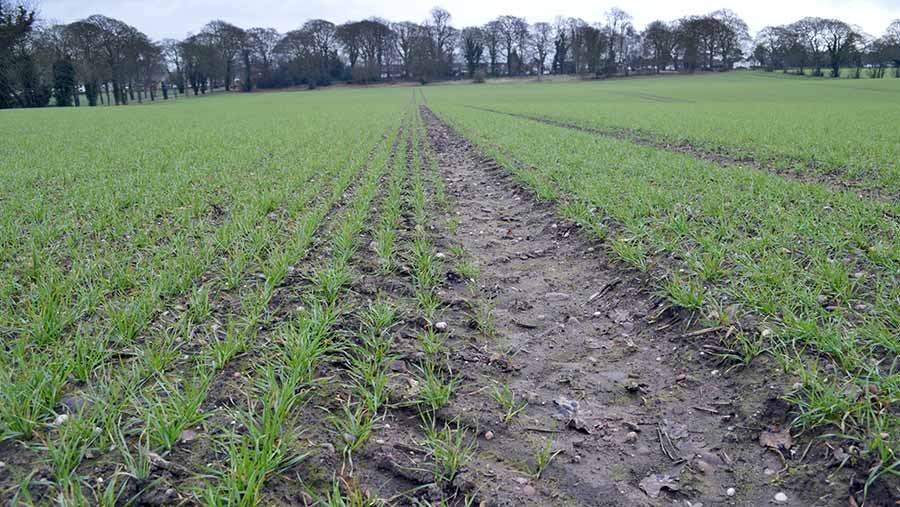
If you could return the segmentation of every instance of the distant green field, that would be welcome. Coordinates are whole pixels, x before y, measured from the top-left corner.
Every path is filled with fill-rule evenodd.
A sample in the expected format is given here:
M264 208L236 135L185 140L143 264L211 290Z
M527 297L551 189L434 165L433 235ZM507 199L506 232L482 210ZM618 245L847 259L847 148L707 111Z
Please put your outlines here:
M866 187L878 187L895 194L900 191L900 131L896 127L900 111L900 79L861 80L800 78L776 73L736 72L725 74L632 79L534 86L529 84L475 87L434 87L428 94L433 100L542 116L611 131L635 131L671 143L685 143L738 157L751 156L782 167L813 165L815 169L796 169L837 175Z

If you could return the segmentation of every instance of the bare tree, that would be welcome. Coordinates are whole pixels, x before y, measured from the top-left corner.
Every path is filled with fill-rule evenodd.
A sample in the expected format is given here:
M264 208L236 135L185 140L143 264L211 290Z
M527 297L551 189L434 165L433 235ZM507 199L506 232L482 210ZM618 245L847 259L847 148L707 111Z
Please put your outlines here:
M749 29L746 23L736 14L732 11L727 9L723 9L711 13L710 17L720 22L714 25L716 41L716 46L719 52L723 70L731 70L735 62L743 56L743 48L749 44L751 39L749 33Z
M501 42L501 27L497 19L486 24L483 29L485 45L488 55L490 67L490 72L492 76L498 75L498 59Z
M824 41L825 49L829 59L829 64L834 78L840 77L840 69L843 64L847 63L855 41L858 37L858 32L846 23L835 19L826 19L821 21L822 36Z
M434 41L435 58L439 73L448 75L451 67L454 41L458 34L457 30L450 25L451 19L450 13L441 7L436 7L431 10L431 20L424 25L427 27Z
M882 38L884 49L885 58L893 62L895 68L894 73L896 78L900 78L900 19L893 21L889 26L885 34Z
M413 51L413 45L416 34L421 31L421 27L413 22L406 22L392 23L391 28L395 35L394 38L395 50L400 59L401 65L403 69L403 78L408 79L411 74L411 58Z
M545 69L546 59L550 50L553 40L553 27L548 22L538 22L531 26L531 44L537 64L537 69L539 78L544 75Z
M653 21L648 25L643 34L646 50L649 54L649 60L653 66L657 74L670 63L672 63L672 55L673 49L677 44L677 39L675 31L670 25L662 21Z
M275 50L282 37L274 28L267 28L255 27L247 30L247 39L251 54L251 63L256 66L256 80L258 85L267 88L273 86L273 70L275 62Z
M462 30L461 35L461 46L463 57L466 63L467 70L470 78L474 78L482 59L485 47L484 40L484 33L482 29L478 27L467 27Z
M557 17L554 22L553 29L553 48L554 52L553 59L551 66L551 72L559 74L565 73L565 65L567 56L569 52L571 41L568 34L568 21L561 17Z
M632 18L627 12L617 7L615 7L606 12L606 29L608 38L607 49L606 72L610 74L616 73L620 60L621 56L624 52L625 36L626 31L631 27Z
M522 46L522 41L526 40L528 31L528 24L524 18L508 15L504 15L496 19L497 27L499 31L500 41L505 51L507 75L514 75L519 73L521 60L526 48Z

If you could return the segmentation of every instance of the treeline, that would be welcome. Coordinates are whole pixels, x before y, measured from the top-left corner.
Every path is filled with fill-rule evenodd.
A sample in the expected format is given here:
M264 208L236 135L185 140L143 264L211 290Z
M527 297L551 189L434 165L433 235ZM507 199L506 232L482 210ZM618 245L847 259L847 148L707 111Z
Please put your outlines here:
M66 25L41 26L31 10L7 0L0 0L0 107L42 107L53 103L59 106L81 105L83 95L88 106L170 98L170 94L202 95L214 89L244 90L298 86L317 87L340 81L360 83L401 80L429 81L443 79L556 74L574 74L594 78L639 73L718 71L732 69L737 62L750 60L768 70L809 70L820 76L827 67L835 77L847 66L855 69L854 77L860 77L865 67L872 77L882 77L889 66L900 78L900 20L894 22L883 36L875 38L840 20L806 18L790 25L764 28L753 41L745 22L732 11L722 10L672 21L654 21L640 31L626 12L616 7L606 12L602 21L591 23L574 17L531 23L521 17L503 15L482 26L453 27L450 12L436 7L422 23L388 21L376 18L339 24L316 18L285 34L263 27L243 28L216 19L183 40L154 41L127 23L97 14Z
M814 76L824 76L823 68L828 68L832 77L840 77L842 67L852 68L851 77L861 78L863 68L871 69L869 75L874 78L884 77L886 67L893 66L894 76L900 78L900 20L893 21L883 36L875 38L859 29L840 20L808 17L788 25L766 27L758 34L753 56L760 66L770 71L779 70L787 71L791 69L802 75L809 69Z

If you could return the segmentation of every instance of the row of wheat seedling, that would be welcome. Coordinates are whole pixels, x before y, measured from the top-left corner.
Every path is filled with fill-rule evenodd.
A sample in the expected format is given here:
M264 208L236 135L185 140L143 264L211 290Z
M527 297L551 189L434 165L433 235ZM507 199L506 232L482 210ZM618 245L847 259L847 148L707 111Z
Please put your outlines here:
M244 286L239 296L244 302L240 318L229 314L224 331L213 324L206 331L200 327L212 314L207 292L195 290L187 308L176 322L117 361L106 347L88 348L79 343L72 357L65 356L67 349L60 349L47 371L30 371L31 381L20 374L4 387L4 415L5 428L16 428L11 423L31 424L30 429L44 428L38 408L47 413L54 411L67 375L48 376L52 373L81 370L91 382L86 391L76 399L90 410L58 416L53 427L42 434L41 456L49 455L54 462L60 449L65 449L70 459L52 473L54 484L62 498L78 499L86 478L75 473L80 461L94 450L117 449L122 467L107 484L103 494L109 496L123 477L133 477L139 482L149 479L150 456L164 457L185 430L210 417L200 409L205 399L211 376L229 360L249 347L258 327L265 323L269 302L276 287L284 280L290 266L300 260L329 211L341 196L365 161L363 156L348 160L332 178L335 184L317 206L298 208L286 241L282 244L265 239L266 253L259 262L266 281ZM194 358L183 356L178 346L205 332L207 345ZM179 374L167 376L165 372L176 367ZM22 494L27 494L28 480L23 480ZM82 428L91 428L91 435L83 433Z
M446 207L448 203L443 194L443 185L433 186L440 178L433 170L434 159L428 151L427 136L421 115L416 111L410 143L410 190L408 204L413 221L414 229L408 256L414 285L417 310L427 324L417 332L417 346L423 354L420 363L416 366L418 393L416 403L422 423L423 437L421 443L429 460L434 483L445 496L443 501L448 501L456 496L454 481L474 455L476 444L469 430L457 422L443 422L438 412L449 403L461 386L459 376L453 372L449 359L449 351L446 343L448 324L438 320L442 303L436 294L445 277L443 263L444 255L438 253L430 237L433 230L430 214L438 210L435 205ZM475 498L465 497L463 502L470 503ZM429 192L428 183L433 185Z
M723 167L706 161L520 119L448 106L441 111L453 125L545 198L559 202L567 214L606 241L611 254L639 271L652 271L662 277L658 290L674 304L693 311L709 325L730 329L727 344L741 361L748 362L761 353L770 352L803 387L785 394L800 410L794 423L801 429L832 425L846 438L861 443L873 465L873 478L883 473L897 473L900 419L888 407L900 400L900 368L893 359L900 350L895 334L900 322L899 251L900 224L893 220L889 205L812 184L790 181L763 171L740 167Z
M302 219L314 197L324 189L327 183L337 183L332 175L312 179L312 185L306 186L314 172L314 168L292 179L277 192L262 195L214 232L203 236L203 231L193 231L201 245L197 251L188 245L187 234L174 234L171 247L161 250L160 256L168 252L176 254L172 259L153 266L159 273L147 272L140 276L149 277L142 290L131 291L119 303L114 299L101 306L76 304L77 310L69 309L56 298L80 299L77 291L67 289L68 284L52 285L58 280L52 272L40 272L39 300L20 305L31 316L18 319L25 325L0 356L6 378L0 393L7 400L0 412L3 438L29 438L36 427L50 417L69 377L86 384L90 382L98 369L122 356L142 356L147 349L153 362L153 350L170 351L172 343L182 336L190 336L189 329L168 329L151 343L140 344L135 340L144 332L160 332L148 327L166 304L179 294L188 293L190 297L183 321L195 323L205 317L212 288L198 283L199 274L210 270L215 262L220 260L224 288L235 287L251 264L271 261L271 253L282 247L279 242L288 238L296 223L307 225ZM83 320L85 309L103 309L93 319ZM74 347L60 346L63 332ZM358 163L349 156L342 166L348 168ZM103 297L102 291L91 298ZM94 285L86 283L87 291ZM305 189L297 194L294 189Z
M297 418L301 407L314 395L316 385L323 381L318 375L319 366L324 360L345 354L348 344L334 328L348 310L341 299L354 277L349 262L358 249L360 235L364 227L382 175L390 153L390 149L381 149L370 163L370 169L362 178L338 223L331 232L328 248L330 256L306 275L310 284L297 315L279 324L272 332L274 338L264 352L260 354L246 394L249 401L245 408L235 408L233 418L238 423L224 433L219 442L225 465L213 469L211 480L199 491L204 505L256 505L263 499L265 482L303 460L308 453L304 450ZM334 421L342 422L346 420L335 413ZM394 144L392 137L385 147Z

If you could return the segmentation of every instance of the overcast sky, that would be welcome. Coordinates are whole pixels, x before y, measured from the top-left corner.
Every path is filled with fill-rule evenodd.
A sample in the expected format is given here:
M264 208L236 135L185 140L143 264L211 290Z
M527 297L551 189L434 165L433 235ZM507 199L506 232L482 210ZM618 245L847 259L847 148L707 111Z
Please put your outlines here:
M60 22L69 22L97 13L120 19L138 28L153 38L182 38L189 32L196 32L211 19L221 19L246 28L254 26L271 27L283 32L299 27L308 18L323 18L338 23L375 16L395 21L420 21L426 18L432 5L427 2L408 0L160 0L35 0L43 18ZM731 8L748 23L752 33L768 25L789 23L805 16L833 17L861 26L868 34L881 35L891 20L900 18L900 0L632 0L628 1L566 0L444 0L435 2L452 13L454 25L458 27L481 24L503 14L523 16L529 21L552 21L557 15L578 17L590 22L601 20L607 8L618 5L631 14L637 27L641 28L655 19L672 20L688 14L704 14L720 8Z

